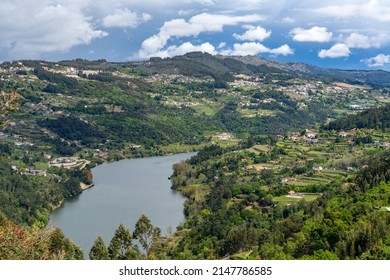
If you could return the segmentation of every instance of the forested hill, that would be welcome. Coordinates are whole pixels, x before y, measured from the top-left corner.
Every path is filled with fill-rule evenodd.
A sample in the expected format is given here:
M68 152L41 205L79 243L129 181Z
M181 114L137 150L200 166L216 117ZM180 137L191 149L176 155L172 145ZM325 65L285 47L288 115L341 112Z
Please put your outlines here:
M19 232L19 226L45 227L51 212L66 198L77 195L92 183L90 168L102 162L130 158L152 156L206 149L172 176L172 183L189 198L185 208L187 220L176 239L181 243L160 255L169 258L220 258L243 253L250 258L314 257L363 258L365 252L380 257L372 248L388 249L387 229L378 235L378 244L363 242L358 254L345 251L347 246L352 250L362 232L351 221L358 218L370 231L373 225L365 223L365 219L387 223L388 193L388 161L379 166L381 174L372 172L374 165L366 158L390 146L389 125L389 106L362 112L368 108L377 108L389 102L389 72L351 71L321 69L302 64L274 62L255 57L225 57L197 52L166 59L153 58L148 61L126 62L89 61L80 59L56 62L24 60L0 63L0 124L5 124L0 130L0 210L6 217L0 219L0 258L9 254L7 243L2 243L2 230ZM352 207L355 216L344 221L335 238L327 219L320 224L312 220L313 211L321 216L329 201L342 210L355 198L349 196L341 204L327 198L348 189L353 196L356 170L368 164L367 179L356 190L367 190L376 200L369 205ZM330 123L325 129L372 128L380 130L374 133L370 130L350 131L342 140L338 132L320 130L317 126L329 118L336 119L352 114L356 115ZM308 202L297 204L285 195L298 193L298 201L307 198ZM70 251L71 259L80 257L76 247ZM320 233L329 232L329 237L317 239L317 228ZM34 239L40 235L33 230L24 233ZM370 186L379 182L387 179L385 187ZM336 244L340 245L339 252L329 250ZM352 228L357 236L352 236L345 229ZM353 238L346 244L340 242L349 236ZM22 241L10 238L12 246ZM311 252L302 252L299 248L309 248ZM330 205L327 215L335 212ZM295 238L293 243L284 243L290 238ZM63 236L59 234L54 237L63 241ZM365 199L365 193L361 193L359 200ZM2 109L14 103L14 108ZM254 249L254 254L245 254ZM328 243L318 244L326 239Z
M355 115L348 116L328 123L328 124L323 125L323 128L329 130L348 130L356 128L360 129L363 128L373 129L390 130L390 104L384 106L377 108L373 108L362 112Z
M287 77L309 77L321 79L327 79L330 81L341 81L359 84L367 84L385 86L390 86L390 72L379 70L375 71L328 69L300 63L285 63L272 60L268 60L255 56L213 56L207 53L193 52L184 55L166 59L156 58L152 58L148 63L149 69L159 72L161 71L189 75L205 76L206 75L219 79L227 79L231 78L230 73L241 73L250 75L263 74L271 74Z

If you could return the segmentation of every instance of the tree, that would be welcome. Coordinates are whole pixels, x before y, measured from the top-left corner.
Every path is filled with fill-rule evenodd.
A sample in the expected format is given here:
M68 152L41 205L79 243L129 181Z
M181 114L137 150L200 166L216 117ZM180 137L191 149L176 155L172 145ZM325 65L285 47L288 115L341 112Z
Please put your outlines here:
M64 234L60 229L56 228L51 234L48 242L49 246L49 250L54 257L55 255L55 259L78 260L84 259L83 258L83 253L81 249L67 238L66 238Z
M106 246L105 245L104 241L100 235L99 235L97 239L95 240L93 245L90 251L89 256L91 260L109 260L110 258L109 252Z
M150 219L145 215L143 214L138 220L135 226L135 230L133 234L133 237L138 239L140 243L146 252L147 256L149 256L150 250L153 243L154 242L159 238L161 234L161 230L157 227L154 227L151 223Z
M138 247L132 244L132 236L129 230L125 228L124 224L120 224L118 228L117 228L108 248L110 259L115 260L120 260L137 259L139 256L139 252Z
M18 106L18 100L20 96L19 94L14 91L10 92L12 93L7 93L3 91L1 91L0 98L0 128L3 128L6 124L6 120L7 122L6 116L7 114L16 110Z

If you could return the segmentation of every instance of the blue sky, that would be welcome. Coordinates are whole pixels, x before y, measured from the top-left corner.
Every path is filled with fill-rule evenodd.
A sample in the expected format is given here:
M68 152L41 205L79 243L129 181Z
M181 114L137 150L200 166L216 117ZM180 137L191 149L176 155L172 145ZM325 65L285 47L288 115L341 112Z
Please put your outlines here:
M54 61L74 58L97 59L103 58L112 61L143 60L153 56L167 57L183 54L190 51L204 51L212 54L233 55L257 55L265 58L286 61L307 63L323 67L349 69L379 69L390 70L390 0L325 0L319 1L307 0L186 0L182 1L168 0L109 0L1 0L0 5L0 61L19 59L42 59Z

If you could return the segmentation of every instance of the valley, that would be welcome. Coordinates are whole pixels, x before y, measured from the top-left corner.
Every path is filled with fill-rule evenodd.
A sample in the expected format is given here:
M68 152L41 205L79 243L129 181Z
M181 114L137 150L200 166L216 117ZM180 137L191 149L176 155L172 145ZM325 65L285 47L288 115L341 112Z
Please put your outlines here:
M1 180L0 185L0 210L10 222L26 227L47 225L50 214L64 199L79 195L83 186L93 184L91 168L99 164L125 159L174 154L181 152L200 151L192 159L175 164L171 185L187 197L184 208L186 221L170 236L158 236L155 251L146 256L132 254L133 258L200 259L226 258L241 259L389 259L390 237L388 208L390 204L389 179L390 118L389 114L390 92L390 73L383 71L348 71L316 68L308 65L276 62L255 57L225 57L196 52L167 59L152 58L148 61L111 63L104 60L90 61L78 59L56 62L26 60L5 62L0 65L0 89L4 94L14 92L18 95L18 109L9 114L1 114L5 124L0 133ZM80 254L72 249L69 258Z

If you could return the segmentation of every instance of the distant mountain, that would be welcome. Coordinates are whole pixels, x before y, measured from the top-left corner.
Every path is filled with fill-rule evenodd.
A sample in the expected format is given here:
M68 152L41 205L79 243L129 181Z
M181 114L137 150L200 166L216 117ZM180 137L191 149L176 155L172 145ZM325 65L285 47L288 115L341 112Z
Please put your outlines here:
M228 80L232 78L231 73L238 73L251 75L262 73L280 73L289 74L289 72L279 67L269 66L265 64L260 64L258 65L239 60L234 57L214 56L207 53L197 52L193 52L171 58L162 59L160 58L151 58L148 65L149 71L163 71L166 73L179 73L184 75L188 75L202 77L207 76L212 77L217 80L222 79Z
M179 73L184 75L203 76L209 76L218 79L230 79L231 73L254 74L275 74L293 76L302 76L326 79L333 81L341 81L356 84L366 84L384 86L390 86L390 72L379 70L368 71L360 70L346 70L321 68L303 63L286 63L273 60L269 60L256 56L223 56L219 55L215 56L207 53L197 52L192 52L184 55L166 59L156 58L151 58L148 64L148 70L158 72L163 71L166 73Z
M376 84L384 86L390 86L390 72L379 70L365 71L367 70L351 70L329 69L323 68L301 63L285 63L273 60L268 60L255 56L236 56L227 58L234 59L242 62L246 64L250 64L258 67L263 65L272 69L276 68L282 70L292 72L296 74L305 75L315 78L323 78L352 83L371 84Z

